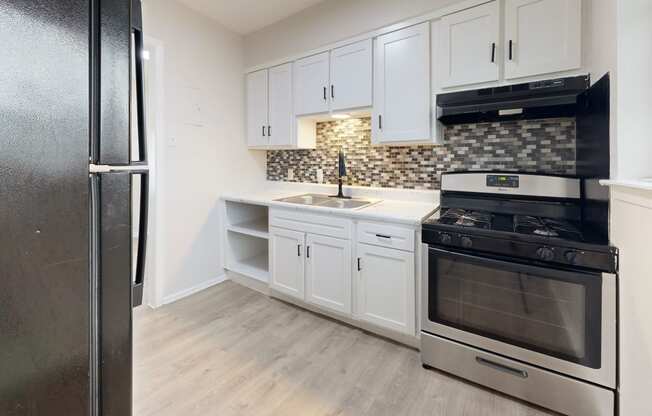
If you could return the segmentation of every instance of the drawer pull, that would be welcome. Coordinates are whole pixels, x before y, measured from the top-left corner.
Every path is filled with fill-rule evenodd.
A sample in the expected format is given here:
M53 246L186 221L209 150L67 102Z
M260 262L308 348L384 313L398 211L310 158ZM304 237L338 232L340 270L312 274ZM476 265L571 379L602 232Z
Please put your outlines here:
M524 379L528 377L528 372L514 368L495 362L486 359L478 356L476 356L476 362L482 365L484 365L493 369L507 373Z
M387 235L381 234L376 234L375 233L376 237L386 239L391 239L392 237Z

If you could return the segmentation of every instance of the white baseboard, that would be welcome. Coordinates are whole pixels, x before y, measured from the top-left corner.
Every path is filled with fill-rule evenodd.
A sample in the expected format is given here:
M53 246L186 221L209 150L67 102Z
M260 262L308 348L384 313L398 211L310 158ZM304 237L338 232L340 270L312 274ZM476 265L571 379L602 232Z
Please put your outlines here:
M217 284L221 283L227 280L227 276L223 274L217 277L203 282L199 284L189 288L170 295L164 297L161 303L161 306L167 304L172 303L181 299L189 296L199 292Z

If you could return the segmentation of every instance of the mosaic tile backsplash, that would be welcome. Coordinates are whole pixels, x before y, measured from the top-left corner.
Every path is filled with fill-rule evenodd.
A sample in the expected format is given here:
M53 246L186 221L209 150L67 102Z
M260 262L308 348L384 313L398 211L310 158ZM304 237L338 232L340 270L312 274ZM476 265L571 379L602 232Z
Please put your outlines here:
M361 118L317 123L316 149L306 150L275 150L267 152L267 180L287 181L288 168L292 168L295 182L317 182L317 169L323 169L324 183L337 183L337 155L341 146L346 154L347 173L346 184L366 186L418 189L440 189L440 173L447 171L472 170L495 170L569 174L575 174L575 119L565 118L457 125L445 128L443 145L428 145L397 147L371 146L371 118Z

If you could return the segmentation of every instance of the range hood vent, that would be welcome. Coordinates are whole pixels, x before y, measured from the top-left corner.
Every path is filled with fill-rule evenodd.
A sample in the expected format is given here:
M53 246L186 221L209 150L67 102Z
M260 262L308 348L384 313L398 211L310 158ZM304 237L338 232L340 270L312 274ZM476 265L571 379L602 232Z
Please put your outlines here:
M469 123L503 121L508 120L559 117L574 117L577 111L577 97L590 86L589 75L583 76L571 77L489 88L441 94L437 95L437 117L439 121L446 125Z

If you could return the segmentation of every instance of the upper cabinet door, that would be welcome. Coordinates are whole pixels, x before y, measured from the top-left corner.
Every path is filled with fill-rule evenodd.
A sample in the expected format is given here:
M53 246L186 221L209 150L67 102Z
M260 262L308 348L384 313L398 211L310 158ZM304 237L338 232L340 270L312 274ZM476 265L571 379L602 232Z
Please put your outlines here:
M308 234L306 242L306 301L345 314L350 314L352 301L351 284L351 241L330 237Z
M273 227L270 231L270 263L271 275L270 286L274 289L293 297L304 300L304 259L305 233L293 231Z
M439 44L439 59L441 83L442 88L449 87L495 81L499 80L499 6L497 0L489 3L475 7L443 17L440 23Z
M581 0L506 0L505 7L505 79L532 76L547 73L577 69L581 67Z
M277 66L269 69L269 125L267 131L270 145L277 146L290 145L294 142L293 138L293 122L294 118L293 114L292 97L292 63Z
M330 74L331 84L330 88L331 110L336 111L372 106L372 40L368 39L354 44L345 46L331 51L330 66Z
M305 115L310 114L325 113L329 111L329 65L329 52L325 52L320 54L301 59L294 62L294 83L295 115Z
M372 142L378 144L429 140L431 136L430 119L430 43L429 22L427 22L378 37L375 41L373 114L372 123L373 129Z
M268 70L263 70L247 74L246 79L247 120L247 134L248 146L253 147L268 145L267 127L268 125Z

